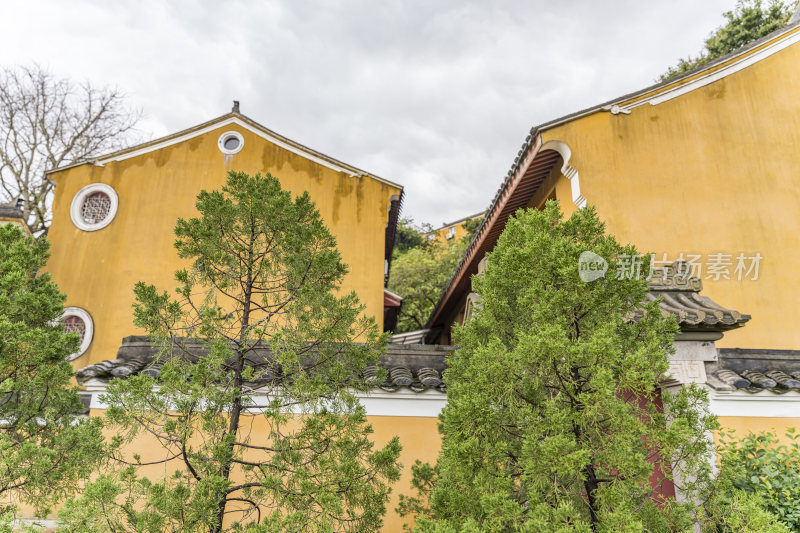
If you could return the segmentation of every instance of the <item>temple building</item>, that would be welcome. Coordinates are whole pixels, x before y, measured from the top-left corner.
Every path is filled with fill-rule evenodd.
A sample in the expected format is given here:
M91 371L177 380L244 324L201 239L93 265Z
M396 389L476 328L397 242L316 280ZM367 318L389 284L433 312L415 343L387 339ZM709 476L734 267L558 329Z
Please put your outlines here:
M175 134L99 158L49 171L47 177L56 183L52 225L48 235L53 244L48 270L68 298L69 317L84 330L82 349L73 356L84 365L113 357L123 338L135 333L132 329L133 285L141 279L167 289L174 286L173 273L182 266L173 248L175 220L195 216L195 200L200 190L221 189L230 170L274 174L293 195L308 191L337 242L338 248L350 270L341 288L355 291L371 316L383 325L384 305L397 306L394 296L385 290L402 194L402 186L341 162L278 135L238 112L236 107L233 112Z
M442 242L456 241L468 235L469 231L468 227L471 223L474 224L480 223L486 212L481 212L470 215L451 222L445 223L441 226L423 234L424 237L430 241L434 240Z
M742 432L774 429L781 438L785 429L800 424L800 331L793 322L800 298L800 286L797 282L800 249L795 245L800 227L800 150L800 100L800 77L796 73L800 58L800 22L796 21L735 52L678 77L532 128L424 330L405 336L429 344L451 344L451 325L467 320L476 302L470 278L480 272L486 253L492 250L510 215L520 208L541 208L548 199L558 199L566 215L593 203L608 232L622 242L632 242L643 253L654 253L652 262L644 256L627 258L628 274L647 276L660 269L680 267L693 283L654 287L650 294L663 296L662 309L675 315L681 327L672 364L673 383L699 382L709 387L712 410L725 428Z
M47 177L56 183L52 223L48 236L53 246L47 269L66 296L64 321L67 330L81 332L82 346L72 357L91 415L100 415L105 407L100 398L110 377L125 377L147 368L152 373L152 346L133 324L133 286L141 280L170 291L175 285L174 272L183 266L173 246L176 219L196 216L195 201L200 190L221 189L230 170L273 174L294 195L308 191L333 235L348 271L341 290L355 291L366 310L383 327L390 328L402 299L386 289L403 190L402 186L332 158L279 135L240 113L236 105L231 113L154 141L48 172ZM404 476L394 491L386 530L399 532L402 522L392 513L399 493L409 491L410 467L416 459L435 460L437 436L436 417L443 397L441 376L447 347L392 345L382 360L392 379L363 400L379 446L399 434L403 445ZM0 221L18 212L2 207ZM433 404L427 401L431 394L437 399Z
M800 249L794 245L800 226L800 150L800 75L800 25L793 23L727 56L681 76L532 128L423 331L397 336L382 359L390 378L362 399L379 445L398 434L403 448L404 475L394 489L384 531L401 531L403 521L393 513L398 493L411 493L409 469L416 459L435 462L440 442L436 417L447 400L441 377L452 349L451 327L468 319L479 302L472 291L471 278L481 272L509 217L520 208L541 208L548 199L558 199L567 214L593 203L611 235L655 256L653 262L630 258L632 272L655 275L648 297L661 299L662 310L675 316L680 327L665 389L698 382L709 388L712 408L726 428L741 430L782 429L800 424L800 331L792 320L800 295L797 279ZM73 357L79 383L89 395L92 415L102 413L101 395L109 380L150 369L154 349L132 322L133 285L143 279L165 289L173 286L172 275L181 265L172 247L175 219L195 215L194 198L201 189L220 189L228 170L272 173L295 195L307 190L337 240L344 261L351 267L343 289L356 291L369 314L388 327L402 299L385 290L403 187L281 137L235 110L231 113L161 139L47 173L56 184L50 240L54 243L48 269L67 297L65 323L83 334L83 345Z

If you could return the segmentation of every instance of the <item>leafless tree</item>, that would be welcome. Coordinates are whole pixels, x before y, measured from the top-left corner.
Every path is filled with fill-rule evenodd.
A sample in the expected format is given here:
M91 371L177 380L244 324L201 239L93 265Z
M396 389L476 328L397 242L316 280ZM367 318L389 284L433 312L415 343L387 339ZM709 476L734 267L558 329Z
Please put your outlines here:
M129 143L141 114L125 105L123 94L118 89L92 87L88 82L78 85L66 79L60 79L38 65L11 68L0 68L0 196L6 201L21 199L25 219L31 232L37 236L46 235L51 220L50 207L54 183L45 177L45 171L115 150Z

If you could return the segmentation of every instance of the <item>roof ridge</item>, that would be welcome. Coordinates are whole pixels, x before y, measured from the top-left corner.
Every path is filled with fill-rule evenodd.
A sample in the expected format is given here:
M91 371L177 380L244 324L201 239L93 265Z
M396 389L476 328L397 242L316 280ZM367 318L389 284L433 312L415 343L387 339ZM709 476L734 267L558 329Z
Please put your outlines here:
M208 126L235 115L233 112L230 112L199 124L175 132L114 151L83 159L61 166L46 170L45 175L57 173L72 168L86 164L94 163L130 152L135 151L185 135Z
M298 152L305 157L314 160L315 158L336 167L357 177L368 177L403 190L402 185L359 168L316 150L280 134L270 129L253 119L239 112L233 111L207 121L173 133L119 150L84 159L62 166L47 170L44 175L51 175L72 168L86 164L97 164L101 166L105 163L116 160L121 156L141 151L145 153L159 149L159 145L172 141L176 142L183 137L204 134L204 130L226 121L240 121L248 129L261 131L262 136L270 137L280 143L284 143ZM135 157L134 154L127 157Z

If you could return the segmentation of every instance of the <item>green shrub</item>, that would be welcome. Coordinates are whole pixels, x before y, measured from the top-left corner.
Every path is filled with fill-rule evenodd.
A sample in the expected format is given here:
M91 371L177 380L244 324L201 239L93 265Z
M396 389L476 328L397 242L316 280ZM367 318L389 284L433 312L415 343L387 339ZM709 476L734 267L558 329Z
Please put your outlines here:
M745 494L756 496L761 507L774 515L784 524L794 531L800 531L800 435L791 429L786 434L789 444L782 444L774 433L767 432L756 434L750 434L738 439L734 433L722 433L719 443L719 450L721 458L721 478L729 480L732 488Z

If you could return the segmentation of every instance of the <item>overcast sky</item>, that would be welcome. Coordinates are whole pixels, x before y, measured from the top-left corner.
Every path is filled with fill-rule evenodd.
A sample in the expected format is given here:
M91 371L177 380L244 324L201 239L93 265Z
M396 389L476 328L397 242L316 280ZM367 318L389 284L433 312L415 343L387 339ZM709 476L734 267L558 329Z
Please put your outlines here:
M437 225L487 208L531 126L647 86L680 57L697 54L709 33L724 22L721 13L734 7L735 0L615 1L399 1L395 0L253 1L52 1L3 2L0 8L0 66L37 62L60 76L123 89L132 105L145 112L140 134L146 139L175 132L228 112L233 98L241 101L241 112L284 136L405 186L404 216Z

